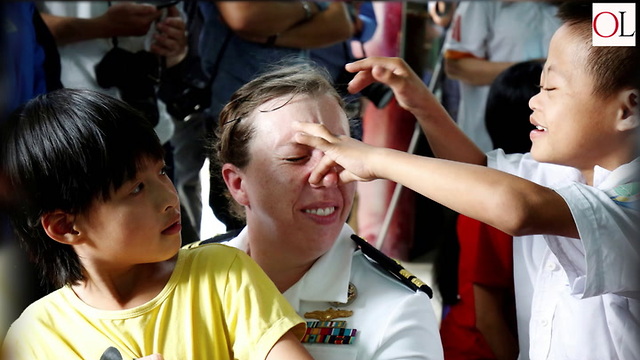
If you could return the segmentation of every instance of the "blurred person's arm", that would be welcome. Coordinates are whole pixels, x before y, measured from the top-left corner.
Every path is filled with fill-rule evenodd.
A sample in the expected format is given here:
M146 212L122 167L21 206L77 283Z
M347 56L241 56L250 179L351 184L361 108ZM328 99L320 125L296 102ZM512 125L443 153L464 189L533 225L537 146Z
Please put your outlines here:
M347 6L341 2L332 2L326 9L312 17L307 21L301 23L283 32L278 34L274 45L296 48L314 48L325 47L351 38L355 33L355 26L351 19Z
M301 1L219 1L215 3L226 25L239 36L246 39L266 39L270 36L284 31L303 21L307 20L307 13ZM312 18L321 11L314 2L306 2L310 9L309 18Z
M98 17L90 18L81 18L52 15L41 11L41 16L51 32L58 45L62 45L100 38L107 38L117 36L142 36L147 33L152 23L161 16L161 11L148 4L138 4L130 2L121 2L110 6L106 12Z
M494 62L474 57L458 57L450 52L445 53L445 72L449 78L462 81L470 85L479 86L486 85L490 85L499 74L507 68L517 62Z
M486 286L475 283L473 285L476 322L476 327L482 335L493 352L497 360L513 360L517 359L519 352L517 339L512 332L505 317L505 309L509 308L504 300L505 296L503 288Z

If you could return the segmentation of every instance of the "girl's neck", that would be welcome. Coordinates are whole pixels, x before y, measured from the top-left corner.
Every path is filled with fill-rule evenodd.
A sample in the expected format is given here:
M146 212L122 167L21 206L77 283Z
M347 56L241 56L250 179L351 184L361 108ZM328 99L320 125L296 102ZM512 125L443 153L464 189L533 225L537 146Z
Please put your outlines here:
M177 256L171 259L156 263L135 265L125 270L117 271L99 271L86 266L85 280L78 284L72 286L73 291L83 302L92 307L103 310L123 310L133 308L145 304L154 298L163 290L172 274L176 264Z

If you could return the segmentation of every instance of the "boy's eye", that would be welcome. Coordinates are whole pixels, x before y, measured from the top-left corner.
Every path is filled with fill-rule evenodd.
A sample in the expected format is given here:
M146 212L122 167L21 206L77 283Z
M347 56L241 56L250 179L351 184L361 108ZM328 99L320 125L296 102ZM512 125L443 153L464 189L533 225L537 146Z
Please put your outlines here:
M556 88L549 87L545 88L545 87L541 85L537 85L538 88L542 91L552 91L556 89Z
M168 166L165 165L162 169L161 169L159 174L162 175L166 175L168 174L168 170L169 170Z

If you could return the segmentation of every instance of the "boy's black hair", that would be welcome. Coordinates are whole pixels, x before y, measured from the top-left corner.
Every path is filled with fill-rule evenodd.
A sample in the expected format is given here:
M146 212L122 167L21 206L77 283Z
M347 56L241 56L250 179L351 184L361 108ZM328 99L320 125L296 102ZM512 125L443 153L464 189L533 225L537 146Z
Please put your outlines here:
M628 88L640 89L640 46L592 46L592 1L571 0L563 2L558 11L558 17L566 24L572 27L577 36L581 37L589 51L585 67L594 82L594 94L603 97L608 97L623 89ZM615 0L599 0L598 3L614 3L621 2Z
M487 130L493 143L494 148L501 148L507 153L527 153L531 148L531 142L529 138L529 133L534 128L528 119L532 112L528 104L530 99L539 92L540 77L543 67L543 62L539 60L531 60L512 65L500 73L492 83L490 88L485 111L485 119Z
M88 90L61 89L37 97L15 110L0 130L0 172L8 178L9 184L19 196L19 203L10 213L16 234L41 273L42 278L50 281L56 288L66 284L73 284L83 279L82 267L78 257L70 245L63 244L49 238L40 223L41 216L49 212L59 210L72 214L78 214L88 209L96 199L108 200L112 191L119 188L126 180L135 177L140 163L144 158L162 159L164 155L162 146L149 121L140 113L122 101L100 93Z

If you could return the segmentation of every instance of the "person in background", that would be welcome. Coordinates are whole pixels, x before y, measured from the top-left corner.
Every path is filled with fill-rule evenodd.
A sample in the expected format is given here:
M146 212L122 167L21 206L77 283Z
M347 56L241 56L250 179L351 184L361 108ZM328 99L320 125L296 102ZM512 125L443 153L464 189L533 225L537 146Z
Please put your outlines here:
M53 357L63 359L129 359L160 354L168 359L312 359L298 341L304 330L304 323L261 270L245 253L219 244L181 251L180 205L176 191L167 175L162 146L149 121L140 112L118 99L90 90L60 89L37 97L16 110L0 131L0 173L5 174L22 201L9 211L20 241L40 270L43 277L58 289L29 306L11 326L3 343L2 352L9 359L40 359Z
M122 99L145 113L154 126L162 143L167 143L173 133L173 123L162 101L158 101L156 93L163 69L172 67L181 62L187 53L185 23L175 5L162 7L166 2L161 1L144 3L100 1L44 1L38 3L44 20L54 37L60 53L62 69L61 78L63 86L71 88L84 88L102 92Z
M3 24L0 35L0 123L4 122L11 111L36 96L62 87L60 80L60 61L55 42L34 3L27 1L0 2L0 18ZM10 205L19 201L4 175L0 172L0 275L0 339L4 338L7 329L11 322L17 318L27 305L46 294L46 290L40 284L36 273L19 247L6 212Z
M308 177L322 156L322 152L294 143L294 121L322 124L344 136L349 136L349 125L342 99L330 81L326 70L313 65L284 63L272 68L241 87L221 112L218 139L215 148L221 171L234 211L246 220L246 227L226 244L247 252L262 268L299 314L307 320L308 329L302 343L316 360L343 359L371 360L392 359L442 359L442 351L437 322L430 300L430 289L418 281L410 282L406 271L395 262L355 235L353 231L345 222L351 210L355 193L355 184L338 184L337 172L330 172L319 185L308 184Z
M514 290L512 236L464 215L459 215L457 222L457 235L459 244L458 271L458 301L451 306L442 320L440 331L446 360L463 359L467 360L480 359L516 359L519 353L518 348ZM496 77L490 88L485 115L488 130L493 143L507 153L526 153L531 147L529 134L534 128L528 120L532 112L528 105L528 100L539 92L538 86L543 65L541 61L533 60L512 65Z
M640 119L640 47L592 47L592 3L570 1L562 4L558 12L563 24L552 37L540 82L541 91L528 102L532 111L530 122L537 128L530 133L532 148L527 154L506 154L499 149L485 154L464 135L418 77L401 58L370 58L346 65L348 70L358 73L348 88L353 93L377 80L391 86L400 104L415 115L424 131L435 154L442 159L421 157L389 149L373 148L354 139L335 135L318 124L296 123L296 142L317 148L326 155L309 177L310 184L318 186L328 173L334 173L342 182L383 178L398 182L454 210L492 226L514 236L514 275L519 342L522 355L534 359L640 359L639 285L636 277L640 270L639 228L640 214L638 126Z
M464 133L484 152L494 149L485 126L484 112L489 86L498 74L510 66L521 61L546 58L549 41L554 32L560 25L560 21L555 15L558 7L550 1L461 1L456 9L452 23L447 32L444 46L445 72L450 79L459 80L460 100L456 121Z

